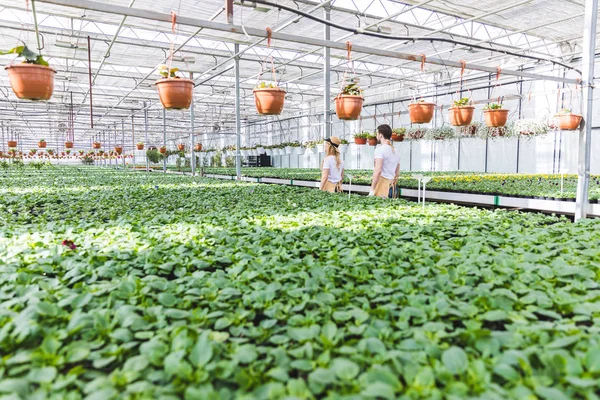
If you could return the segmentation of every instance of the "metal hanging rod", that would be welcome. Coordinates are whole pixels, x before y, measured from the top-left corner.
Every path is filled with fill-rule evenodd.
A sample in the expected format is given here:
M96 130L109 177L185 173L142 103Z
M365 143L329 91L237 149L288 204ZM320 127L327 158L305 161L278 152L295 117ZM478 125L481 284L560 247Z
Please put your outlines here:
M118 15L170 23L172 19L172 15L149 10L144 10L86 0L35 0L44 3ZM268 35L266 30L223 23L188 17L182 15L177 18L178 24L236 34L246 37L246 33L251 36L266 38ZM375 48L360 45L353 45L352 49L356 52L411 61L462 69L464 65L459 62L430 57L422 60L420 55L418 55ZM328 40L288 34L274 31L271 38L275 39L295 43L346 51L346 44ZM580 80L569 78L511 70L502 70L502 74L533 79L560 82L571 84L578 84ZM482 65L466 64L465 69L480 71L490 73L497 74L497 68Z

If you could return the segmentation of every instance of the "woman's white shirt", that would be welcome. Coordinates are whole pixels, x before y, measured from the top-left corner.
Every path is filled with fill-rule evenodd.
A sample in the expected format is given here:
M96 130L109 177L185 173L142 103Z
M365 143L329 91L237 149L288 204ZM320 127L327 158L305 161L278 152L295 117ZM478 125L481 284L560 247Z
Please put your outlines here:
M400 158L397 152L394 152L394 149L389 145L385 144L377 147L374 152L374 159L383 159L383 166L381 176L387 179L393 180L395 176L396 169L400 161Z
M325 158L323 165L323 170L327 169L329 170L328 181L334 184L336 184L341 181L342 177L343 165L343 161L340 162L340 166L338 169L335 156L330 155Z

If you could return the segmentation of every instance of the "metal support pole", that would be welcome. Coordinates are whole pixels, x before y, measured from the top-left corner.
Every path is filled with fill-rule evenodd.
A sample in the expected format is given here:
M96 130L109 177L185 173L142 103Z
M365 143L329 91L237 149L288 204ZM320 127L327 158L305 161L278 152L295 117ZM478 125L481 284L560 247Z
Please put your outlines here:
M324 138L328 138L331 137L331 68L331 51L329 47L324 47L324 87L324 95L323 99L324 103ZM331 35L331 30L329 25L324 25L324 40L329 42ZM331 10L329 6L324 6L324 19L330 22Z
M164 107L163 110L162 114L163 120L163 145L166 149L166 110ZM166 175L167 159L166 153L163 159L163 173L165 173Z
M594 60L595 53L598 0L586 0L583 39L583 50L582 61L583 67L582 76L583 80L582 85L583 96L582 107L583 120L579 138L578 179L575 216L575 221L586 218L588 205L588 196L590 172L590 155L593 108Z
M241 180L241 156L240 152L241 142L241 129L240 106L240 62L239 64L240 57L236 55L235 60L235 111L236 133L236 171L237 181ZM234 51L236 54L239 53L239 44L235 43L234 47Z
M122 133L121 144L122 152L121 156L123 161L122 163L123 165L123 169L125 169L125 129L124 120L121 121Z
M195 137L194 139L195 131L194 125L195 121L194 100L193 92L192 90L191 113L190 111L191 133L191 168L192 176L195 176L196 167L195 144ZM193 80L193 72L190 72L190 79Z
M32 8L32 12L34 21L34 25L37 43L37 46L38 54L41 55L42 46L41 46L39 30L37 19L37 15L35 5L35 0L32 0L31 4Z
M145 146L149 146L148 141L148 116L147 103L143 101L144 113L144 138ZM149 161L147 157L145 157L146 161L146 172L149 172Z
M135 112L132 110L131 120L132 134L132 153L133 157L132 162L132 167L135 168L135 160L136 162L135 155L136 146L135 135L135 124L133 112Z

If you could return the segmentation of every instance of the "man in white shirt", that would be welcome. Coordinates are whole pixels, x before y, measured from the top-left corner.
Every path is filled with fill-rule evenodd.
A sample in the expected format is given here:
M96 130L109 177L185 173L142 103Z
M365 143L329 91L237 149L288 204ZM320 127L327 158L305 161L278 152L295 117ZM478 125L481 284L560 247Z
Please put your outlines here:
M377 127L377 140L380 145L375 149L374 156L374 169L371 188L369 196L385 197L389 197L389 193L390 189L396 186L397 181L400 169L400 158L393 147L391 142L392 130L389 125L384 124Z

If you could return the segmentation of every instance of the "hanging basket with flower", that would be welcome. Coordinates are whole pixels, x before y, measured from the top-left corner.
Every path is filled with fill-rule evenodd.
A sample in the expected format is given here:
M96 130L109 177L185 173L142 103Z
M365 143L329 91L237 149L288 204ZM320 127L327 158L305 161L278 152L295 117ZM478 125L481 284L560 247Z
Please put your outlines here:
M472 104L469 98L460 98L462 99L453 102L453 106L449 108L449 121L452 126L464 126L469 125L472 121L474 113L475 107L470 104Z
M157 87L160 100L164 108L169 109L188 109L191 105L193 94L194 82L189 79L181 78L177 76L178 68L172 68L166 65L161 65L159 68L159 73L164 77L155 82L156 87Z
M66 141L65 144L65 148L70 149L72 149L74 145L75 144L71 141Z
M264 60L261 64L258 80L260 81L256 86L253 91L256 106L258 114L263 115L278 115L283 111L285 99L286 91L279 87L278 81L276 75L272 53L269 55L271 67L272 82L268 83L261 81L262 75L265 71L265 64ZM272 34L272 30L267 27L267 47L271 49Z
M420 100L414 101L408 105L411 123L416 124L422 124L431 122L433 118L434 112L436 107L435 103L427 102L421 98Z
M42 56L32 51L24 44L7 51L0 51L0 55L15 54L19 57L23 57L24 61L19 64L10 64L4 68L7 70L12 90L19 99L35 100L49 100L53 94L54 86L54 79L56 72L44 59Z
M341 90L335 99L336 113L339 120L356 120L359 118L363 105L364 100L363 93L359 85L359 81L355 76L354 66L351 55L352 46L351 42L347 42L347 61L348 67L344 73ZM351 72L353 77L347 81L347 76L348 72Z
M484 108L484 121L487 127L501 127L505 126L508 119L509 111L508 109L503 109L502 103L488 103Z
M577 114L572 113L570 109L561 109L554 117L555 120L559 129L564 130L570 131L578 129L582 119L582 116Z

